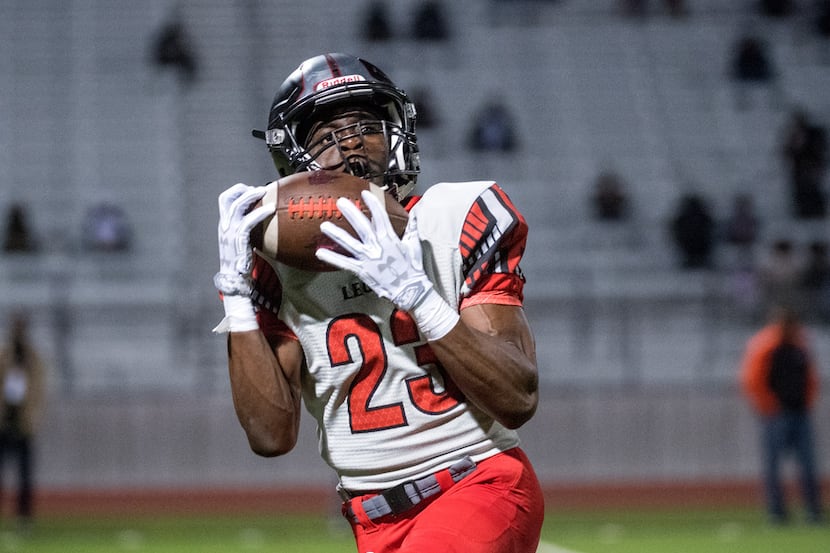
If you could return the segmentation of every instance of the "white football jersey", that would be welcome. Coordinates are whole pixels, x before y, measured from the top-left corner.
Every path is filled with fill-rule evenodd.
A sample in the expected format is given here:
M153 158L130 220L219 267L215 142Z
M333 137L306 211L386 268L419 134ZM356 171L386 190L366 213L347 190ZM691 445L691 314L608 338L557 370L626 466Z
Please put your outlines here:
M268 291L257 285L254 299L278 315L301 343L307 362L302 377L304 403L318 423L319 452L338 474L341 486L351 492L375 491L440 470L466 454L477 461L518 445L517 433L504 427L467 402L446 375L409 314L398 311L390 301L378 297L350 271L308 272L273 263L282 290ZM527 224L500 188L492 181L434 184L411 208L409 221L416 220L423 247L425 269L438 291L453 309L459 310L465 302L521 304L523 279L518 266L526 239Z

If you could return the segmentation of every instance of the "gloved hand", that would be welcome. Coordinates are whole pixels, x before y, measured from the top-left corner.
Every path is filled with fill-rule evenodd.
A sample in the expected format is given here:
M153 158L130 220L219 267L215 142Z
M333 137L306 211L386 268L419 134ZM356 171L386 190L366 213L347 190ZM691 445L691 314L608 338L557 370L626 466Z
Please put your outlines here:
M316 251L317 258L341 269L348 270L355 274L379 296L391 300L399 309L409 312L428 340L436 340L447 334L458 322L459 316L436 291L423 269L421 244L415 220L411 219L402 240L396 235L385 209L378 198L369 191L363 191L361 196L372 214L371 222L348 198L339 198L336 205L357 233L359 240L330 222L322 222L320 230L351 255L344 255L322 247Z
M218 236L220 260L220 271L214 275L214 285L222 293L225 318L214 328L214 332L243 331L256 330L258 326L253 305L249 297L251 290L251 272L253 264L253 250L250 244L250 231L276 209L273 203L267 204L248 212L252 206L264 196L266 187L253 187L238 183L220 194L219 199L220 218L218 228Z
M220 216L218 231L220 270L214 277L214 283L217 289L227 296L241 295L248 296L251 291L250 274L253 263L253 250L250 244L250 231L276 209L274 204L264 205L248 213L250 207L262 198L266 192L265 187L254 187L238 183L219 195L219 208Z

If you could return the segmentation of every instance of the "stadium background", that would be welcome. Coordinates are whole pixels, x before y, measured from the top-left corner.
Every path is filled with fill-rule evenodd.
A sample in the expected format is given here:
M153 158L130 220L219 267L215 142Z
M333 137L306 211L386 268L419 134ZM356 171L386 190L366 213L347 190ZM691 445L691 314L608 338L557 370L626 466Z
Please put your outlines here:
M224 361L224 339L209 333L222 314L210 279L215 270L216 195L233 182L264 183L274 175L265 147L250 136L250 128L263 126L274 89L299 61L322 51L347 51L377 62L404 88L428 86L443 124L420 133L424 185L440 180L497 179L525 213L532 229L525 265L527 309L537 335L543 398L537 416L522 431L524 442L555 502L590 500L603 490L639 490L648 500L744 499L754 494L758 463L755 422L734 384L738 355L756 324L736 303L729 271L689 272L679 271L666 231L666 219L681 193L702 191L722 215L735 191L753 192L764 219L762 245L784 233L801 241L830 235L826 222L807 224L790 219L785 176L777 149L790 104L801 103L827 124L830 117L830 55L802 16L777 21L759 17L752 1L688 0L691 16L677 21L659 11L645 21L621 17L616 0L561 0L557 2L462 0L444 3L454 37L446 44L422 44L407 38L414 0L390 1L395 38L384 45L364 43L358 32L367 2L203 0L196 1L10 0L0 3L0 175L3 207L15 200L30 206L33 226L46 247L36 255L2 257L0 314L22 307L31 314L34 334L50 365L48 417L38 440L37 480L41 495L57 503L84 495L175 498L184 495L281 493L298 502L330 489L334 480L317 456L313 427L306 416L299 449L282 459L260 459L251 454L233 414ZM731 45L748 28L765 36L780 72L778 93L753 89L751 109L738 110L728 68ZM465 150L465 134L476 107L493 95L504 98L517 118L522 147L518 153L473 155ZM182 87L173 74L158 71L148 58L151 39L177 3L198 56L201 71L193 87ZM127 254L83 252L79 236L84 209L102 199L122 204L134 228L134 244ZM619 231L593 222L586 199L591 181L608 164L628 181L636 210L634 220ZM830 401L825 396L816 414L822 475L830 474ZM830 378L830 327L815 328L824 379ZM729 252L722 249L718 267L727 266Z

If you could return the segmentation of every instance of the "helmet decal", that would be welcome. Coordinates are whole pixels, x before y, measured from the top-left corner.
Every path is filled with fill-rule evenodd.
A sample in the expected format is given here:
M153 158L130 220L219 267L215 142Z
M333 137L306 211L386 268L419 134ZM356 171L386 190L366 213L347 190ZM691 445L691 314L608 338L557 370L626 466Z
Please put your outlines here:
M330 87L341 85L347 83L352 83L366 80L362 75L346 75L348 76L336 77L318 82L314 86L314 90L317 91L324 90Z

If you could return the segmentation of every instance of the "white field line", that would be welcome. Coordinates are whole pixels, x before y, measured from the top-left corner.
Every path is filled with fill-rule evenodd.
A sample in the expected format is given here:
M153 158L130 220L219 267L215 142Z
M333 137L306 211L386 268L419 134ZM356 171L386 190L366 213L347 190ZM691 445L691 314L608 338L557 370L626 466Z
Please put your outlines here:
M537 549L537 553L580 553L575 551L558 546L557 545L541 541Z

